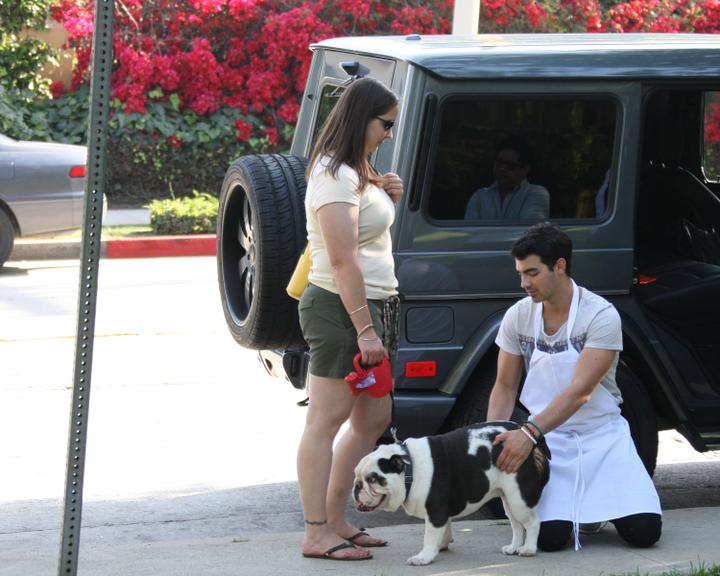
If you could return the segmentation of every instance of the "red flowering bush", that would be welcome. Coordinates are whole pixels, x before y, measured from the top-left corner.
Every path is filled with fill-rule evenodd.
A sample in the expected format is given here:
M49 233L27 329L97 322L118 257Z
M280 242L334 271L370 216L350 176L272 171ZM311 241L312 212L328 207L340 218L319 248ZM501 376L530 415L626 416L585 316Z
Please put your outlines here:
M220 180L229 162L243 152L286 149L291 139L311 58L310 44L333 36L374 34L447 33L450 29L452 0L266 0L125 0L115 8L114 67L112 75L113 121L110 127L112 192L132 195L140 180L150 188L162 182L182 193L197 188L215 190L211 182ZM63 23L69 34L68 43L77 53L71 91L88 84L95 0L58 0L51 11L55 19ZM146 116L162 114L165 130L148 130L146 126L156 122ZM204 131L203 126L214 128L213 137ZM210 179L205 185L197 181L200 176Z
M612 2L593 0L483 0L481 7L480 32L679 32L691 32L720 33L720 0L632 0L625 2Z
M440 0L430 2L389 0L383 3L373 0L311 0L291 2L276 0L195 0L188 2L173 0L125 0L117 11L114 39L115 67L112 77L113 97L121 101L125 112L144 112L149 101L166 101L170 93L178 93L181 110L190 109L201 116L227 106L247 112L270 114L272 125L279 119L290 124L295 122L311 56L308 45L332 36L407 32L448 33L451 2ZM92 34L94 0L59 0L53 9L53 16L64 24L69 33L69 45L75 49L79 59L73 74L73 89L88 81Z

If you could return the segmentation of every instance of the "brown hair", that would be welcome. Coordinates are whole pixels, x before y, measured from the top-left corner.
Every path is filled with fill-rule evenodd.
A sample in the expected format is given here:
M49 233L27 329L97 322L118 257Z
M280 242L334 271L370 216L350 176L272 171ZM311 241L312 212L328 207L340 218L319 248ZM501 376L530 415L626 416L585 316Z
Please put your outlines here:
M362 78L352 82L342 95L325 122L310 157L306 172L308 179L319 157L330 156L328 171L333 177L337 177L340 166L345 163L359 174L359 192L364 189L376 173L365 152L367 126L371 120L388 112L398 105L398 98L393 92L380 82L371 78Z

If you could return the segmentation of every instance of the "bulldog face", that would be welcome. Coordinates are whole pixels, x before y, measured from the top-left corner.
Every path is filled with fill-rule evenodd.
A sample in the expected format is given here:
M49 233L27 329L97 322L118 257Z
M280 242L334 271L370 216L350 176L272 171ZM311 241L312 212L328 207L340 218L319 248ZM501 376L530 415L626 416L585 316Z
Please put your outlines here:
M373 452L364 457L355 468L355 483L353 491L356 509L363 512L369 512L378 509L392 512L398 509L405 501L406 493L404 480L405 464L402 457L404 451L397 444L380 446Z

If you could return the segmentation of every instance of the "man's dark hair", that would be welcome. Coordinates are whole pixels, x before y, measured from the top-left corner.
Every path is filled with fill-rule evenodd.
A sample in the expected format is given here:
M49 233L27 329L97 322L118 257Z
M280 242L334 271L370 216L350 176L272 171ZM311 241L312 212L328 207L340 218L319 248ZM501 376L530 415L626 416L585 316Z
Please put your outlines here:
M513 245L511 253L515 259L524 260L530 255L537 255L543 263L552 270L555 264L559 258L564 258L566 262L566 275L571 276L572 243L569 236L557 226L549 222L543 222L531 226Z
M532 151L527 141L520 137L516 136L512 136L504 139L498 144L496 151L498 153L503 150L511 150L515 151L518 157L518 161L525 166L530 166L533 161Z

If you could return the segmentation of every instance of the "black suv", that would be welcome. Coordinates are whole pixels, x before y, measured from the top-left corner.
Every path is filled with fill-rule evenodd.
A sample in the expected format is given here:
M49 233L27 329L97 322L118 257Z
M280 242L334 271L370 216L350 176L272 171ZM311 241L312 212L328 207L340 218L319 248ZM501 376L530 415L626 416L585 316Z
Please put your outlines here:
M221 194L217 241L220 293L229 328L240 345L257 349L268 370L303 388L308 363L297 320L297 303L285 294L285 286L306 241L303 170L318 129L350 79L369 75L387 84L400 96L401 108L393 140L384 144L372 159L379 170L398 172L407 186L392 233L401 298L401 339L396 367L395 420L401 436L427 435L484 419L495 375L497 350L494 341L503 313L523 295L509 249L532 221L465 219L465 209L473 191L490 183L496 145L507 138L523 138L535 155L528 180L549 190L549 219L566 229L574 244L573 274L578 283L610 299L622 315L624 348L618 370L624 412L645 465L652 473L657 456L657 430L677 427L698 451L720 448L720 155L714 142L720 112L720 37L706 34L538 35L339 38L316 44L290 156L266 155L240 157L228 170Z

